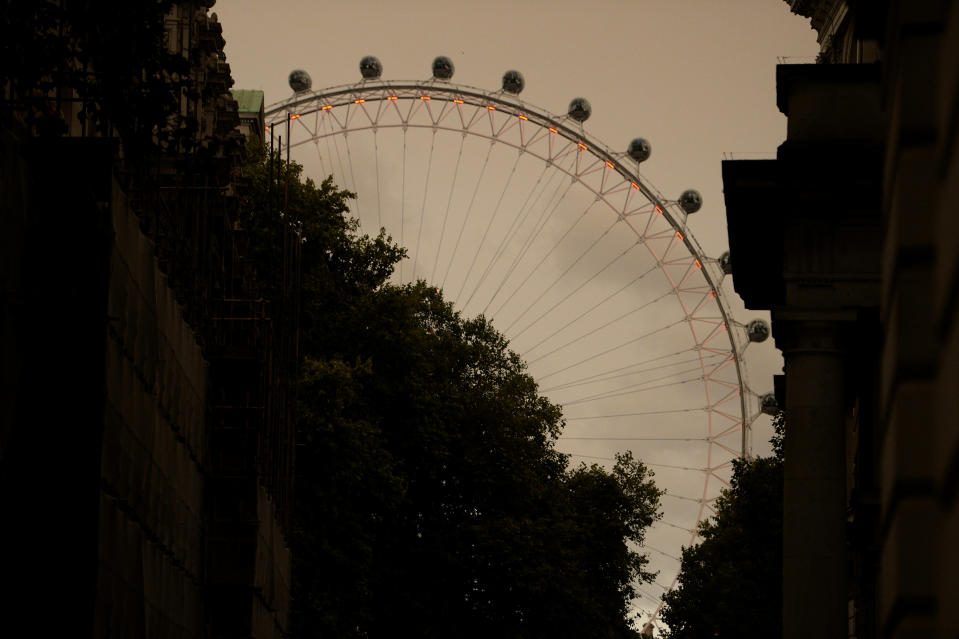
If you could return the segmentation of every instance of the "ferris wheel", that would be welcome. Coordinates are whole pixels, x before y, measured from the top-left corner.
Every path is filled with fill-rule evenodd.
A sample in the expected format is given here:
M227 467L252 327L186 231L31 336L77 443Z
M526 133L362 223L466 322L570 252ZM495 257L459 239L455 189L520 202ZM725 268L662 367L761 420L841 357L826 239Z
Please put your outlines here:
M656 473L656 484L665 490L662 519L647 534L645 546L658 578L634 603L640 625L653 625L661 607L661 594L676 586L681 547L695 542L698 523L712 514L712 504L728 482L733 459L749 454L751 425L759 415L776 411L774 395L753 393L746 382L745 354L750 344L764 341L771 333L764 319L741 323L732 318L728 301L729 254L707 257L691 233L687 221L703 206L700 194L691 188L671 199L658 191L638 169L652 155L649 141L636 137L620 152L611 149L584 130L592 109L586 98L574 98L561 116L522 101L524 78L517 70L505 72L500 90L491 91L453 83L454 65L447 56L436 57L428 81L383 81L381 61L369 55L360 62L360 82L314 91L305 70L290 73L291 97L266 108L267 130L316 177L333 175L338 185L358 193L352 211L366 234L384 229L409 252L394 274L397 283L422 279L437 287L466 316L485 314L526 362L542 393L563 407L567 425L559 445L576 462L606 462L615 450L629 449Z

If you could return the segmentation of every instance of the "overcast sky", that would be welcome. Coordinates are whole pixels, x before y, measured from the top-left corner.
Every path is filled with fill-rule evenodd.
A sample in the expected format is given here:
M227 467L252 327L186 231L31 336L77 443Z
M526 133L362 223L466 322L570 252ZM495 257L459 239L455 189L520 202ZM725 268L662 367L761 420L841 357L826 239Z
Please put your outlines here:
M653 157L642 166L644 176L660 191L673 199L688 187L700 190L705 202L703 209L689 220L689 227L708 257L718 257L727 247L720 164L726 153L742 157L771 157L785 136L786 120L775 107L775 67L779 58L810 63L819 49L808 20L792 14L783 0L643 0L438 2L343 2L231 0L214 6L224 29L227 56L237 88L263 89L268 105L290 97L287 74L296 67L311 73L314 90L359 81L358 60L368 54L381 59L386 80L428 80L434 56L448 55L457 67L453 82L495 90L505 69L519 69L527 81L522 100L554 113L564 114L571 97L586 96L594 110L585 131L614 149L624 150L630 139L641 135L652 142ZM768 391L782 363L770 342L748 349L749 385L758 392ZM661 527L654 540L659 549L676 556L690 537L676 528ZM587 451L597 457L609 456L622 442L566 442L566 451ZM665 520L690 528L695 517L680 501L667 499ZM659 583L669 586L677 564L663 555L653 558L661 572ZM385 161L388 151L381 149L380 183L396 182L397 165ZM375 183L369 169L346 185L367 193ZM637 608L650 609L663 588L650 586ZM754 437L754 451L768 452L768 432L761 426ZM657 472L657 480L673 481L680 491L691 478L688 474L673 480L664 468ZM619 284L617 276L597 279L595 295ZM743 310L737 300L730 300L739 322L762 314ZM319 179L325 176L312 158L296 156ZM682 462L683 450L655 453ZM688 454L690 465L702 466L694 451ZM576 255L574 244L556 251ZM447 256L433 260L443 272ZM651 315L641 322L667 322ZM466 150L482 160L485 152ZM395 223L388 231L399 238Z

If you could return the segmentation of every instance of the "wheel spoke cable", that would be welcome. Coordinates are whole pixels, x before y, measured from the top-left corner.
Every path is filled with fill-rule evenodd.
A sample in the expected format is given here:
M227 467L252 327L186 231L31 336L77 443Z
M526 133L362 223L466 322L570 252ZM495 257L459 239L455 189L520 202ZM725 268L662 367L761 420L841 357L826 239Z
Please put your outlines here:
M657 270L658 267L654 265L619 289L608 295L603 299L546 336L529 348L525 349L527 353L532 351L588 315L602 306L638 282L651 273ZM556 306L547 311L547 313L552 311ZM565 297L560 303L566 301Z
M495 250L490 262L488 262L469 296L464 304L464 308L469 305L473 298L482 286L491 269L498 258L502 245L502 241L500 246ZM536 181L532 186L523 204L520 208L520 213L524 210L533 196L539 188L551 166L545 164ZM504 189L487 229L487 233L484 233L484 241L477 250L477 256L482 247L496 213L500 210L500 206L506 194L506 189ZM506 233L506 237L510 236L517 222L519 216L515 216ZM506 182L508 187L513 175L511 172L510 179ZM515 172L516 168L516 164L514 164L513 171ZM517 164L521 156L520 155L517 159Z
M567 266L565 270L560 274L545 288L540 293L520 316L516 317L504 330L508 332L511 327L525 315L529 308L538 303L548 292L568 275L572 269L576 267L582 259L586 257L609 233L620 221L616 220L608 227L571 263ZM593 205L591 204L583 214L585 215ZM504 301L504 305L500 307L500 311L505 305ZM605 266L600 272L606 268ZM516 291L520 290L517 287Z
M481 240L474 253L469 267L466 273L454 299L458 305L461 296L465 288L480 253L485 245L491 227L497 216L514 177L520 160L523 156L517 153L517 157L509 174L485 229ZM472 294L468 300L463 304L462 308L466 307L472 298ZM544 175L548 167L544 167L543 173Z
M461 226L442 280L440 287L444 289L449 273L450 269L457 254L463 234L468 224L476 199L478 193L487 169L492 150L496 141L490 141L487 153L469 203L464 220Z
M434 154L436 133L434 128L432 135L427 171L425 179L422 203L420 214L419 227L416 246L414 253L414 257L412 266L413 270L413 275L415 278L416 270L416 265L418 261L418 255L420 246L425 215L425 210L428 197L428 192Z
M502 289L524 257L541 229L540 223L548 211L556 209L572 188L574 182L571 181L561 193L562 181L560 181L550 198L546 201L540 214L527 236L521 244L521 248L510 264L507 270L483 311L484 315L502 290ZM522 224L530 215L535 207L534 203L534 207L530 207L517 229L522 228ZM505 301L493 314L497 314L504 306ZM551 209L551 205L555 200L555 206ZM501 255L505 253L505 246ZM562 175L558 171L556 175Z
M460 141L459 149L449 192L448 199L441 230L439 240L437 244L436 253L433 266L430 277L430 283L435 285L435 275L441 251L449 216L461 163L466 135L462 134Z

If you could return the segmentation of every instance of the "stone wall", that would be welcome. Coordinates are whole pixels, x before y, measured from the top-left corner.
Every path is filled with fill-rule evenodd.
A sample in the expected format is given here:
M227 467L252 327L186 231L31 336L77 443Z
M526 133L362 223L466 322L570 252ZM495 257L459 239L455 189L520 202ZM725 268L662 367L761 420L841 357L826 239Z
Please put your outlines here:
M778 108L788 117L788 135L773 162L724 162L723 171L735 287L749 308L771 308L774 336L785 357L784 382L779 384L786 414L784 533L784 637L942 637L959 637L959 504L959 221L959 4L932 0L841 2L834 0L787 0L794 11L810 18L823 46L819 62L834 64L780 66L777 75Z
M151 637L280 637L288 628L290 557L283 528L289 520L291 468L270 475L258 466L262 456L292 461L292 423L288 410L265 418L264 406L289 407L286 385L282 389L262 371L296 369L289 353L273 347L273 331L292 331L292 324L269 320L243 359L251 374L238 381L211 374L232 365L219 346L249 337L249 321L219 321L214 315L234 302L266 308L269 302L259 298L252 268L244 262L237 218L242 136L219 22L208 10L213 0L182 0L168 14L166 47L188 61L194 91L183 91L171 127L194 136L136 154L115 126L83 127L73 89L30 90L15 96L10 84L0 86L0 474L0 498L6 510L0 540L8 554L3 573L10 590L0 598L10 624L39 636ZM246 421L243 447L223 442L217 402L223 397L257 396L258 415ZM38 104L65 125L54 130L31 124L29 114ZM229 573L230 606L217 597L219 568ZM72 32L68 27L23 35L28 46L53 33ZM244 469L239 484L222 463L230 458ZM90 5L64 4L67 21ZM93 89L84 101L109 100ZM232 536L217 537L224 525Z
M95 636L136 636L144 632L153 637L202 637L204 625L203 587L204 573L204 467L208 462L205 416L207 367L192 329L185 323L171 288L157 266L152 242L143 235L122 191L115 187L111 206L112 236L106 315L107 319L105 401L101 478L98 591Z
M882 435L880 476L881 490L879 626L884 636L959 637L959 549L959 508L956 497L959 483L959 313L957 306L959 256L959 133L959 7L956 3L924 1L891 3L885 44L884 92L887 133L884 174L881 317L885 336L883 351L879 412Z

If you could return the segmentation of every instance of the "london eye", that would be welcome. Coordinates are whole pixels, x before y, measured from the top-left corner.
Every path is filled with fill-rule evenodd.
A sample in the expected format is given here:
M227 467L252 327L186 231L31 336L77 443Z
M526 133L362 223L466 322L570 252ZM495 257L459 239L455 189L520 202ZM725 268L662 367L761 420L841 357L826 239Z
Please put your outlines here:
M352 84L313 91L308 73L298 70L288 76L293 95L266 108L267 128L315 177L333 176L339 186L358 193L352 211L365 233L376 234L382 227L409 253L393 274L397 284L421 279L438 288L466 316L486 314L525 361L542 394L563 407L566 425L558 446L576 463L608 463L612 451L629 449L656 473L656 483L665 490L662 519L647 534L646 546L657 581L641 588L635 606L641 625L656 621L663 593L675 587L681 547L695 542L699 523L713 513L712 505L728 481L733 460L750 453L750 426L760 413L776 411L772 395L757 395L748 385L745 358L749 345L767 339L770 327L762 320L738 322L730 311L729 255L707 256L693 235L690 223L705 203L694 188L666 196L639 170L653 162L652 144L639 135L616 150L591 136L584 125L593 113L587 98L573 97L564 113L555 114L521 100L525 79L519 71L507 70L498 89L490 90L454 83L454 62L442 55L433 61L431 78L418 81L384 80L382 62L369 55L360 62L360 79Z

